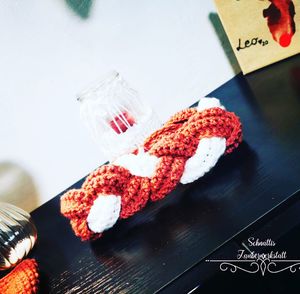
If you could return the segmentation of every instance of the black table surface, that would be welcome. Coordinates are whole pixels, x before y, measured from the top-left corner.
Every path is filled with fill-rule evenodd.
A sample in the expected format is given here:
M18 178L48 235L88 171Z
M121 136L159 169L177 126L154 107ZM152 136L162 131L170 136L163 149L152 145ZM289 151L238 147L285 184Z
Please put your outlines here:
M286 267L297 263L300 259L299 251L300 243L300 219L299 215L300 207L300 191L299 191L266 214L223 246L207 257L205 261L201 261L197 264L185 272L174 281L165 286L161 293L184 293L197 294L216 293L220 292L225 293L241 293L245 294L262 293L282 294L291 293L300 293L299 277L300 273L300 267L295 266L295 273ZM281 252L285 252L286 256L285 260L295 260L291 262L278 263L275 269L280 270L286 269L275 274L267 269L263 276L261 272L253 274L239 270L235 272L228 271L224 272L220 269L220 263L211 263L206 260L236 260L237 254L241 250L248 252L247 248L259 253ZM249 237L261 241L271 240L275 243L271 246L263 246L249 247ZM243 267L243 263L235 262L235 264ZM272 261L267 259L265 265Z
M31 213L38 230L38 241L30 256L37 259L41 274L41 292L49 293L152 293L163 288L237 235L256 220L300 189L300 56L296 56L245 77L239 74L209 95L219 98L228 110L235 112L240 117L243 124L244 141L235 152L222 158L208 175L191 184L178 186L175 191L159 202L148 204L146 208L129 219L120 221L99 240L92 242L81 242L73 233L67 219L60 214L60 197L62 193ZM71 187L79 188L83 179Z

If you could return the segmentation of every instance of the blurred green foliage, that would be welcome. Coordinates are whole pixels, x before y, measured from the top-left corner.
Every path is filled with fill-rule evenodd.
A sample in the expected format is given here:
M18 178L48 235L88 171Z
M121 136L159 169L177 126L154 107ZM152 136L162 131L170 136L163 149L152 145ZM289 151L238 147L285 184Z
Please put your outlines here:
M83 19L87 19L89 17L92 4L93 0L65 0L68 6L79 16Z

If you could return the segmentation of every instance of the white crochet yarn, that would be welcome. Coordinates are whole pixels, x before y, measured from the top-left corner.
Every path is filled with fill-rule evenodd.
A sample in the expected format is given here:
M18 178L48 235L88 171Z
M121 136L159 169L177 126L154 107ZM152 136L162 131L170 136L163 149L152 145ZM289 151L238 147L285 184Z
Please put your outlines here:
M208 98L205 97L200 99L197 106L197 110L200 112L206 109L217 107L218 107L225 110L225 108L220 102L217 98L212 98L214 97Z
M100 195L94 202L87 218L88 225L91 230L96 233L100 233L112 227L116 222L118 220L121 208L121 197L113 195Z
M180 181L183 185L194 181L201 177L211 169L216 164L218 160L224 153L226 149L226 138L213 137L211 138L205 138L201 139L194 155L187 160L183 174ZM101 195L94 201L87 219L88 225L91 230L96 233L100 233L112 227L116 222L118 220L121 208L121 197L114 195ZM121 166L129 170L132 175L152 178L160 159L144 151L141 147L137 155L131 154L124 155L116 159L113 163L115 165ZM225 109L217 98L201 98L197 107L198 112L209 108L218 107Z
M154 175L156 168L157 164L159 163L160 159L153 155L144 152L143 148L140 148L137 155L131 154L127 154L120 157L116 159L113 163L115 165L121 166L129 170L132 175L146 177L150 178Z
M206 173L213 167L214 167L220 157L224 154L226 147L226 138L213 137L211 138L205 138L201 139L199 143L195 154L190 158L186 161L184 172L180 180L181 183L184 184L190 183L200 178Z
M211 138L205 138L201 139L199 143L195 154L186 161L184 172L180 180L181 183L184 184L190 183L200 178L212 168L213 168L220 157L224 154L226 147L226 138L213 137ZM202 111L206 109L217 107L225 109L221 104L219 100L215 98L200 98L197 108L198 111Z

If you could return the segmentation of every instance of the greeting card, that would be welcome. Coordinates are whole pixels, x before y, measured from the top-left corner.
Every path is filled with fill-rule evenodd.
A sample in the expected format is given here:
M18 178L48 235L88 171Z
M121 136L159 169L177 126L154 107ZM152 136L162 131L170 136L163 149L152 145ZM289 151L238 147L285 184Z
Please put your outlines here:
M245 74L293 55L300 53L300 0L215 0L221 20L243 72Z

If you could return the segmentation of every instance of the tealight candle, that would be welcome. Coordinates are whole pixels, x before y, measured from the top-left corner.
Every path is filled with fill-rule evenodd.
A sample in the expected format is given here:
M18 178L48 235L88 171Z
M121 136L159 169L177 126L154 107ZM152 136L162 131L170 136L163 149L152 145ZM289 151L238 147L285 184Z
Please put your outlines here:
M118 134L126 132L126 130L130 127L134 125L135 121L133 117L127 112L125 111L126 112L122 112L119 116L115 116L110 122L110 124L114 131Z

